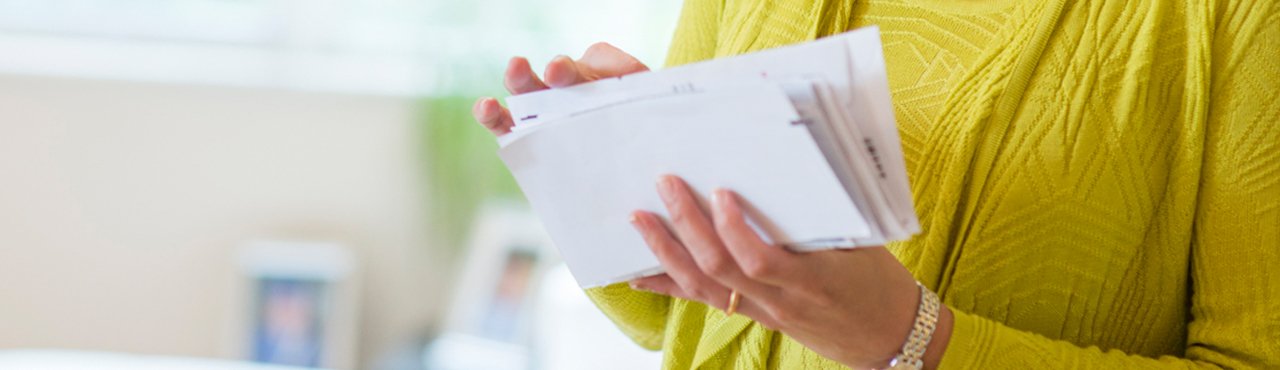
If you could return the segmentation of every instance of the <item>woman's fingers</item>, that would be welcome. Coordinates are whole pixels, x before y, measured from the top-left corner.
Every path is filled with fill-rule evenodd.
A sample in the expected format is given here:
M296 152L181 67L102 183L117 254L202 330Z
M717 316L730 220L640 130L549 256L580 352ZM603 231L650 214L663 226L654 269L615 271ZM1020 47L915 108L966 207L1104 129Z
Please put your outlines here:
M677 236L703 270L712 275L722 275L730 273L737 269L727 252L722 246L719 238L709 219L701 208L693 193L681 179L675 176L667 175L660 177L657 183L657 189L668 212L673 230Z
M689 300L696 300L686 292L667 273L632 280L630 284L633 289L637 290L646 291ZM776 322L763 308L755 298L749 297L740 293L739 304L736 308L737 313L747 316L771 329L780 329ZM726 294L721 301L727 305L730 297Z
M776 293L776 288L762 284L746 276L724 246L709 218L701 208L687 184L677 177L668 175L660 178L658 182L658 190L667 208L675 234L701 271L723 285L763 298L772 298Z
M486 97L478 100L473 106L473 115L476 120L493 134L499 136L509 133L514 125L510 112L495 99L490 97ZM531 68L527 59L522 57L514 57L509 60L508 66L504 74L504 85L511 94L517 95L549 88L536 75Z
M564 55L560 55L553 58L548 64L544 72L548 85L555 88L562 88L594 80L598 78L593 74L587 74L593 71L580 69L578 64L570 58Z
M473 116L478 122L496 136L500 136L510 132L514 124L510 112L499 104L497 100L491 97L486 97L478 100L473 107Z
M735 263L745 275L753 279L776 285L785 285L787 281L803 280L806 270L796 267L799 263L793 253L779 247L766 243L747 222L740 200L734 192L726 189L715 189L712 194L712 214L716 231Z
M516 95L547 89L548 87L533 71L527 59L523 57L513 57L509 62L508 66L504 75L504 85L511 94Z
M629 285L634 290L646 291L680 298L693 300L692 295L684 291L680 286L670 275L664 273L662 274L639 278L632 280Z
M648 71L648 67L633 56L624 52L609 44L603 42L592 45L584 54L582 58L576 61L566 56L557 56L549 62L544 73L547 83L552 87L560 88L604 78L616 77L633 73Z
M546 89L550 87L566 87L603 78L615 77L650 70L646 66L633 56L609 44L601 42L593 45L585 52L582 58L576 61L566 56L555 56L548 64L544 72L545 82L536 75L525 57L511 57L504 75L504 85L511 94L517 95Z
M730 289L720 284L708 276L702 273L684 247L677 241L660 221L656 215L642 211L635 211L632 216L632 225L640 232L646 243L671 277L691 299L714 305L717 297L726 297ZM718 308L725 308L722 302Z
M566 87L603 78L614 77L632 73L647 71L647 67L636 58L607 43L597 43L588 48L581 59L576 61L566 56L558 56L552 59L544 72L545 82L536 75L525 57L511 57L504 75L504 85L511 94L516 95L547 89L551 86L558 87ZM508 133L514 124L509 112L492 98L485 98L477 102L473 108L473 114L479 122L496 135Z

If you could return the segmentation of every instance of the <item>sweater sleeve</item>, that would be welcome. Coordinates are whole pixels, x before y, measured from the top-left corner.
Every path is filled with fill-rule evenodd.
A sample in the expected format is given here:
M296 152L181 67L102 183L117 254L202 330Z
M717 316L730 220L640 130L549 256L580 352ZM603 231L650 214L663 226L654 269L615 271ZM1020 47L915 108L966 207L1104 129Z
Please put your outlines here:
M939 368L946 369L1025 368L1175 369L1180 368L1280 369L1280 260L1280 83L1280 12L1273 1L1244 2L1224 5L1215 22L1209 69L1208 99L1200 184L1191 249L1191 300L1185 352L1179 357L1148 358L1095 347L1086 348L1021 331L969 313L956 312L953 335Z
M644 348L652 350L657 350L661 348L664 337L665 328L670 309L671 297L645 292L632 290L625 282L602 287L587 289L586 294L617 327L632 340Z
M587 289L586 294L627 336L643 347L653 350L661 349L672 297L632 290L627 284L615 284L606 287ZM712 58L715 53L717 32L722 2L718 0L686 0L682 9L668 54L666 62L667 66L673 66L691 63Z

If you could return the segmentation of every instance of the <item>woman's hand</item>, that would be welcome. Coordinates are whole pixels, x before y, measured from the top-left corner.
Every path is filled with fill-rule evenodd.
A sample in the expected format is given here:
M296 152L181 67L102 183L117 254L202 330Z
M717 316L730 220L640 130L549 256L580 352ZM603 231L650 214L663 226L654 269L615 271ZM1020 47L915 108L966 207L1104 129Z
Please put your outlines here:
M615 77L638 72L649 71L647 67L634 57L607 43L596 43L589 48L580 59L574 60L566 56L557 56L548 63L544 72L545 82L534 73L527 59L520 57L514 57L510 60L504 76L504 84L509 93L517 95L552 88L560 88L604 78ZM473 107L473 117L495 135L500 136L510 132L514 122L508 110L500 105L495 98L487 97L478 100Z
M631 281L634 288L701 302L725 310L733 289L740 293L739 312L772 329L779 330L820 354L854 368L883 367L898 353L911 330L920 297L914 278L897 259L882 247L806 253L794 253L764 242L747 223L739 198L731 191L721 189L713 191L710 217L702 210L690 188L676 176L665 176L658 181L658 190L670 216L670 229L653 213L638 211L632 215L632 221L668 273ZM950 334L951 312L943 305L937 328L926 354L926 368L935 368Z

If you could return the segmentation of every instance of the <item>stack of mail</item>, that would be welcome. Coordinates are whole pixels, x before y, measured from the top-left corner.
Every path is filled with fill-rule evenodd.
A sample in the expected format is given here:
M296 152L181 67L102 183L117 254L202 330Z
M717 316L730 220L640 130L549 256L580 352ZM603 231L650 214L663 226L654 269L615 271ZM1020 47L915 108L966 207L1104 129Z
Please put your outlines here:
M659 262L627 220L634 209L667 214L653 184L663 174L679 175L701 196L719 187L737 191L757 232L772 243L798 252L872 245L908 238L919 231L890 99L878 29L870 27L799 45L511 97L506 100L517 123L512 133L500 137L500 153L581 287L599 286L663 272Z

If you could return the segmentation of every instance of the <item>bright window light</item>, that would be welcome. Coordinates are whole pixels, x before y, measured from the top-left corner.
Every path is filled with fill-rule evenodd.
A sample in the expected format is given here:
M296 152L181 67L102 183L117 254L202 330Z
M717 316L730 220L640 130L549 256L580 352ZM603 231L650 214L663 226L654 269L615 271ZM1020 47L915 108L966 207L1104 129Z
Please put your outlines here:
M651 66L661 64L678 14L680 0L638 0L605 2L578 0L539 1L503 0L359 0L0 0L0 54L0 73L8 73L245 86L399 95L431 95L491 92L500 87L496 78L510 55L528 55L535 64L544 63L556 54L578 55L594 41L608 41L635 54Z

